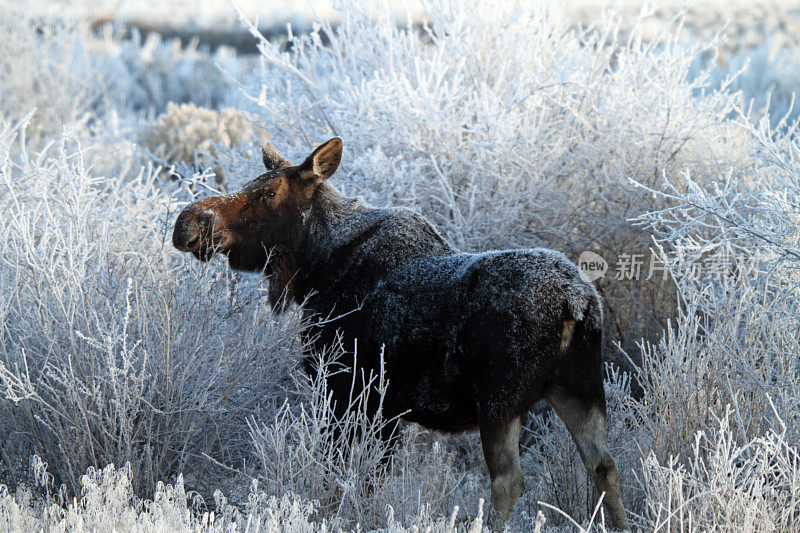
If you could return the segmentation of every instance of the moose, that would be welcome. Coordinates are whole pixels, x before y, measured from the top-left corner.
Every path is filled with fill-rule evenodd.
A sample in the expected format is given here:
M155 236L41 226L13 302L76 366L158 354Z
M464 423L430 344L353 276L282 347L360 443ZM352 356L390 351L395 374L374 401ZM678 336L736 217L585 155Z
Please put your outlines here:
M546 399L567 427L615 528L629 530L620 492L617 468L607 446L606 405L602 374L602 302L594 286L580 278L578 268L561 253L546 249L523 249L464 254L449 244L421 214L404 207L379 209L368 206L362 200L345 197L328 181L342 161L343 141L334 137L316 148L300 165L292 166L270 145L261 151L266 171L235 193L205 198L189 205L178 215L173 232L173 246L205 262L217 254L225 255L232 269L270 274L270 301L279 309L292 301L304 303L304 311L330 317L307 332L313 346L321 349L339 339L342 346L357 346L349 361L365 372L377 371L382 363L388 383L381 409L387 417L398 416L436 430L454 432L478 429L491 482L490 528L502 529L524 486L519 454L519 440L523 416L541 399ZM332 376L328 385L339 405L346 405L353 377ZM303 365L310 372L313 359L309 353Z

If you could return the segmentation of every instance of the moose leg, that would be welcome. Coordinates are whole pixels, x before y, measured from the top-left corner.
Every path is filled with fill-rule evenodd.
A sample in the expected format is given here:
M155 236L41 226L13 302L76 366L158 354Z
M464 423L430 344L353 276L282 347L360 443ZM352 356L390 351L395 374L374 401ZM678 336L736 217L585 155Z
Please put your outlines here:
M607 509L614 527L621 530L631 530L623 506L618 480L617 467L608 449L605 404L604 395L591 404L569 396L562 389L548 394L548 400L567 427L577 447L589 475L593 481L597 492L604 495L603 502Z
M524 488L524 481L520 464L519 449L519 440L521 425L521 418L517 417L511 420L504 422L480 423L480 432L483 450L491 480L491 498L492 510L489 521L489 525L492 530L501 531L512 509Z

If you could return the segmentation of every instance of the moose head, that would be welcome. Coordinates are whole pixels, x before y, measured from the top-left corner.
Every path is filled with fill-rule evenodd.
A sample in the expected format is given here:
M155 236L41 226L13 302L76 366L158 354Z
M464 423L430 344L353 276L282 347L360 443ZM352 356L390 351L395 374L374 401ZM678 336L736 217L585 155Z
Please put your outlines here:
M293 249L302 233L304 216L318 187L335 172L341 160L343 144L339 137L329 140L315 149L300 165L293 166L269 146L261 151L267 172L257 177L237 192L225 195L209 197L187 206L178 216L173 233L173 245L181 251L190 252L200 261L208 261L217 253L224 254L233 269L258 272L266 268L271 249Z

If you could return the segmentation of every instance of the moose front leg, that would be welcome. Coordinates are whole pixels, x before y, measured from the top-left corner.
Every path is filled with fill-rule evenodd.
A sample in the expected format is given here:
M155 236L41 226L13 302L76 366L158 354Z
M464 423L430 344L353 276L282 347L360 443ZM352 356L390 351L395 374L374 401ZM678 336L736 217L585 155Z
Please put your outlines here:
M495 531L501 531L524 487L524 480L520 464L519 449L519 440L521 428L521 420L519 416L508 421L502 422L480 423L480 432L483 450L491 480L491 499L492 509L489 520L489 527Z

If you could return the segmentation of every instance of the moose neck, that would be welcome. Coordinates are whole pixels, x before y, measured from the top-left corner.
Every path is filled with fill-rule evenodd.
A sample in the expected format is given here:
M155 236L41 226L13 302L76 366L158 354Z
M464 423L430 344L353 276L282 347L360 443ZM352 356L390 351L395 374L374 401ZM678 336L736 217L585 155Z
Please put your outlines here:
M325 264L337 242L342 238L342 227L348 227L348 219L358 216L358 213L370 209L357 199L344 197L335 186L326 181L320 184L311 200L309 208L301 215L301 221L288 247L297 270L296 280L300 286L295 296L299 301L303 299L306 291L319 290L312 281L310 273L319 271L321 265Z
M295 301L301 301L313 294L307 302L311 308L317 307L316 311L326 313L335 305L340 310L357 305L384 275L400 263L417 256L443 255L457 253L456 249L449 245L422 215L403 208L371 208L358 199L343 197L335 187L323 182L312 197L309 207L301 216L302 238L290 249L295 269L292 285Z

